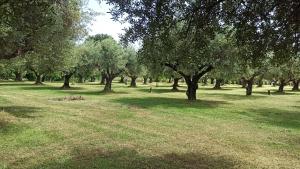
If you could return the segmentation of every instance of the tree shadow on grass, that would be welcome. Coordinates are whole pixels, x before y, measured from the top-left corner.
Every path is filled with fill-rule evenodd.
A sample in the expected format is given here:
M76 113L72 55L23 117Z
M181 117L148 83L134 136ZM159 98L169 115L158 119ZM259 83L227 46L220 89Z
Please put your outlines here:
M120 150L110 151L104 151L100 149L86 150L74 150L71 158L66 160L61 160L53 161L46 163L33 167L34 168L46 168L50 169L59 168L87 169L93 168L106 169L170 169L204 169L227 168L239 168L242 164L240 161L231 157L225 156L210 155L201 153L187 153L181 154L173 153L151 156L144 155L133 149L125 148Z
M48 91L53 90L62 91L66 90L67 91L78 90L82 90L85 88L79 87L73 87L66 89L61 88L61 85L60 87L54 86L41 85L37 86L33 85L29 85L31 86L22 87L23 90L50 90Z
M173 91L171 87L168 89L162 88L164 89L158 88L152 88L151 92L156 93L179 93L177 92L181 93L185 93L187 91L183 90L180 90L180 89L177 91ZM139 88L136 90L142 91L140 92L150 93L150 87L148 88Z
M212 88L214 87L212 86L210 87L201 87L200 86L199 91L203 90L216 91L225 91L237 89L238 88L228 87L222 87L219 89Z
M41 109L36 107L20 106L0 106L0 111L2 111L10 114L11 115L12 115L18 118L34 118L38 116L32 115L36 112L40 110Z
M7 82L5 83L1 83L0 81L0 87L5 87L6 86L10 87L17 86L32 86L32 84L25 83L19 82L14 82L16 83L12 82L8 83Z
M167 108L173 107L176 108L201 108L199 109L208 108L213 108L222 104L227 104L227 102L223 101L209 100L205 100L189 101L186 99L175 98L157 97L147 97L143 98L121 98L113 100L114 101L123 104L132 105L144 108L149 108L159 106Z
M270 90L270 95L293 95L297 94L290 91L286 91L283 93L279 92L276 90ZM268 95L268 90L264 90L266 91L253 91L253 94L255 94Z
M108 93L103 91L104 90L100 90L86 91L75 91L67 90L69 91L64 91L64 93L66 93L74 95L91 95L95 96L104 95L111 95L124 94L128 94L128 92L118 91L113 91Z
M253 95L249 96L236 94L228 93L205 93L205 95L213 96L217 97L221 97L222 99L233 100L231 101L238 100L253 100L262 98L266 98L269 96L259 95Z
M244 112L240 112L239 114L247 116L253 119L255 122L268 124L276 126L284 127L285 128L300 129L300 108L299 111L290 111L274 108L264 108L262 109L249 109L248 111Z

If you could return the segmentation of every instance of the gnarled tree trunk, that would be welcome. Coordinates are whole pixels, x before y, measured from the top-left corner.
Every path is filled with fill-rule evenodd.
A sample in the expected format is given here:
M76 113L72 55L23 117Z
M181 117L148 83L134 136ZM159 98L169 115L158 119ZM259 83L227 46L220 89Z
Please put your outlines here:
M172 91L179 91L178 86L179 88L179 84L178 83L181 78L174 78L173 84L172 87Z
M210 84L214 84L214 78L210 78Z
M104 90L102 91L107 92L112 92L112 80L114 79L108 76L106 76L105 79L106 83L105 84Z
M249 80L246 80L246 95L248 96L252 95L253 83L253 79L250 78Z
M193 101L195 101L197 99L196 94L196 92L198 88L198 80L193 80L189 79L189 80L186 79L187 84L188 88L186 92L187 98L188 96L188 100Z
M299 91L299 87L300 79L296 80L295 78L293 81L293 86L292 90L295 91Z
M79 74L78 77L78 83L83 83L84 82L83 77L83 76Z
M216 79L216 82L214 87L212 88L215 89L221 89L221 84L223 80L224 79Z
M45 82L46 78L46 75L43 75L41 81L44 82Z
M101 80L100 85L105 85L106 83L106 75L103 71L101 74Z
M137 77L136 76L132 76L130 77L131 79L130 87L136 87L137 85L136 86L136 81Z
M280 82L278 90L279 93L283 93L284 92L284 88L286 84L285 79L280 79Z
M116 73L112 72L108 69L105 71L108 73L102 72L105 73L104 75L106 83L105 82L105 86L103 92L112 92L112 82L115 77L119 76L122 72L123 71L120 71Z
M22 81L22 73L20 72L14 72L15 76L15 81Z
M36 79L34 84L37 85L42 85L43 84L42 81L42 75L40 74L36 74Z
M242 77L240 80L240 82L242 86L242 88L246 88L247 84L247 81L245 77Z
M70 83L69 85L70 81L71 76L72 78L73 73L69 73L71 74L65 74L64 77L64 83L62 87L64 89L69 89L70 87Z
M206 86L207 84L207 77L206 76L204 77L202 83L203 81L203 86Z
M124 76L121 76L120 79L119 83L124 83Z
M153 78L151 76L149 79L149 83L152 83L153 82Z
M252 92L255 75L256 77L257 75L258 74L254 74L251 78L248 79L244 78L244 79L246 83L246 95L248 96L252 95Z
M258 87L262 87L263 85L263 76L260 76L258 80L257 88Z
M143 84L146 85L147 85L148 76L147 78L147 76L143 76Z

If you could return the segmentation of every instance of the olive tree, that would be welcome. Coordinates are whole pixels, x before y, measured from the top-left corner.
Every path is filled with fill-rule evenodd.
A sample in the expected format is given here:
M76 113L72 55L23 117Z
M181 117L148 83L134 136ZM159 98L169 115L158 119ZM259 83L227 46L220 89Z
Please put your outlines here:
M117 43L114 39L110 38L108 38L100 42L101 46L101 49L98 55L98 57L99 69L104 73L106 82L104 89L104 92L111 92L112 90L112 83L113 79L120 75L125 69L125 64L126 66L127 61L126 57L124 53L124 50L121 45Z
M131 78L130 88L131 87L136 87L136 79L141 75L142 71L142 65L138 62L137 52L132 48L129 47L125 49L125 54L127 58L126 71L125 71L127 76Z

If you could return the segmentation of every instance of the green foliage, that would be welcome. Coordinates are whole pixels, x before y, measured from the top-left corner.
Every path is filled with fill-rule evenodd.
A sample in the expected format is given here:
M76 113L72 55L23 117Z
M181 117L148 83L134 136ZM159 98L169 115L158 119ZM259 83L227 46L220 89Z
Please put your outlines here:
M126 57L124 53L124 49L113 39L109 38L104 40L98 44L101 46L101 50L99 52L98 56L97 61L99 64L99 68L100 70L105 72L106 74L111 76L115 76L119 75L122 71L124 71L126 63L127 62Z
M81 7L81 1L79 0L58 1L46 0L19 0L15 1L11 0L5 0L0 7L0 48L1 58L7 59L31 52L39 53L50 45L50 53L52 53L52 49L64 47L68 40L77 38L79 34L83 33L82 29L81 18L82 14ZM52 48L53 45L57 46Z
M143 74L142 70L143 68L141 64L138 60L137 52L132 48L131 47L127 47L125 50L125 56L127 60L126 67L126 74L130 77L137 77Z

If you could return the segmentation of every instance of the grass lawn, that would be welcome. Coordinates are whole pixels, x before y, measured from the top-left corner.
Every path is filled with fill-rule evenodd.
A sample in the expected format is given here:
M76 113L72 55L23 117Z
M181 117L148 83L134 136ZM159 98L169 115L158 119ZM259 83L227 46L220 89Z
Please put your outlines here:
M0 168L90 168L117 169L121 168L132 169L136 168L173 169L190 168L194 169L211 168L268 168L272 169L283 168L300 169L300 92L290 92L287 86L285 95L279 94L266 95L268 89L274 90L278 89L268 86L261 88L254 88L253 96L245 97L245 90L237 86L226 86L221 90L210 90L211 86L202 87L198 91L198 101L188 103L183 86L180 92L171 92L170 84L160 84L161 87L153 87L153 91L149 94L149 86L140 85L136 88L129 88L122 84L114 83L113 87L114 93L110 94L101 93L103 86L92 84L77 84L70 90L60 90L61 83L48 83L43 86L35 86L28 82L21 83L7 82L0 82ZM67 96L82 96L85 100L63 100Z

